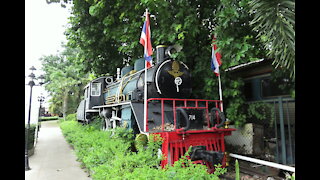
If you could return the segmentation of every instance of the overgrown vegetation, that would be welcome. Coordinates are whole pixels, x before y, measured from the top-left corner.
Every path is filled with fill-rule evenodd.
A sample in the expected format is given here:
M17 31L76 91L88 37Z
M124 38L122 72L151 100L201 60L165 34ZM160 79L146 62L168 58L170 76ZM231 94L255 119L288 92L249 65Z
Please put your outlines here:
M275 116L275 109L273 105L269 103L261 102L256 102L252 103L249 103L248 105L247 112L248 112L247 114L249 121L257 123L257 122L262 121L259 123L263 123L263 121L269 120L269 125L271 128L274 124Z
M87 168L92 178L97 180L104 179L215 179L219 179L218 176L226 172L226 169L218 167L217 166L214 174L208 174L206 166L198 164L193 164L190 159L187 158L188 153L184 156L172 166L168 166L163 170L159 165L162 157L158 155L158 151L161 145L161 137L150 135L148 143L146 147L140 146L137 150L133 149L133 132L122 128L118 128L112 137L110 131L102 131L90 125L86 126L81 125L75 120L70 121L64 121L59 124L66 139L74 148L79 161L81 162L83 167Z
M46 86L46 90L52 92L51 111L67 114L74 112L81 95L81 89L90 75L100 76L107 73L115 74L118 67L122 67L127 63L133 66L134 60L143 57L143 47L138 43L144 19L143 13L147 7L154 17L151 17L151 39L153 47L162 44L170 45L177 44L183 47L182 51L174 55L176 59L182 61L189 66L192 76L193 93L191 98L212 99L219 99L218 86L218 80L212 72L210 68L212 37L215 36L218 49L222 56L221 76L223 92L223 97L226 116L238 126L243 125L247 119L244 98L242 92L243 80L239 78L233 79L223 71L229 67L263 58L273 59L277 71L284 77L288 77L293 83L291 95L295 95L294 87L295 67L295 32L295 2L291 0L278 0L274 1L262 0L179 0L173 1L129 0L98 1L92 0L47 0L46 3L60 3L64 8L68 3L72 4L71 15L65 34L68 41L66 46L68 50L61 54L51 57L43 57L46 75L46 80L51 84Z

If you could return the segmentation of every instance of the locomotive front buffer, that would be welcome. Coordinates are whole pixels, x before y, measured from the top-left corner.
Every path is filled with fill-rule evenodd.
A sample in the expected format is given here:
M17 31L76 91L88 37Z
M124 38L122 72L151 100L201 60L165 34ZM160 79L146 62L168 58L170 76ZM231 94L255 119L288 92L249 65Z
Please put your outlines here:
M190 99L151 98L148 101L148 112L147 117L148 121L146 125L149 133L159 134L163 139L161 151L165 158L162 160L161 165L164 168L167 164L172 165L187 152L190 147L191 147L190 159L195 163L206 165L210 173L214 172L215 166L213 165L221 164L223 168L227 166L224 137L230 135L235 129L224 126L226 120L224 114L220 110L222 101L216 100Z

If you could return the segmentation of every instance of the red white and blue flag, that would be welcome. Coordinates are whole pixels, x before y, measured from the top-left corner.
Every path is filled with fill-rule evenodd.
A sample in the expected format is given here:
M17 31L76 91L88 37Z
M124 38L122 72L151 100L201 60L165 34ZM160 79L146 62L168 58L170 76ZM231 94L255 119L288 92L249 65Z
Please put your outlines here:
M152 65L152 59L151 55L153 54L152 50L151 39L150 22L149 18L149 14L147 11L146 16L146 21L144 23L141 34L140 41L140 45L141 43L144 47L144 57L147 62L147 68L151 67Z
M217 48L216 44L213 44L212 50L211 65L212 72L213 70L217 77L218 75L219 77L220 72L219 71L219 65L220 67L222 63L221 60L221 54L217 52L216 54L215 51ZM214 39L215 41L215 38Z

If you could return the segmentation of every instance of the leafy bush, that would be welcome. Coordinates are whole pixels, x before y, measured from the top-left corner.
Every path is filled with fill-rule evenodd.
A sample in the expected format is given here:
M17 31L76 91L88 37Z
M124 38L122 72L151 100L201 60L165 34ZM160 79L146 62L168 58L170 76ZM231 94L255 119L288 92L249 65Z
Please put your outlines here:
M159 165L162 157L157 155L159 149L162 143L161 137L154 135L150 135L147 146L145 147L139 145L137 151L132 151L133 144L133 133L123 128L117 128L113 133L109 131L101 131L92 126L84 126L74 121L65 121L59 124L66 139L74 148L79 161L83 163L81 164L88 169L93 179L174 179L218 179L218 173L223 174L227 169L217 169L215 174L208 174L205 166L197 164L192 164L191 160L185 157L189 155L187 154L172 166L168 166L163 170Z
M27 144L28 150L30 150L34 147L35 135L36 126L38 125L35 124L30 124L30 128L28 132L28 146ZM25 136L26 138L27 129L27 125L25 125Z
M76 118L77 114L75 113L71 114L70 114L66 116L66 121L69 121L76 120Z
M52 116L48 117L39 117L39 120L44 121L57 120L58 120L59 117L57 116Z
M247 112L248 119L259 121L264 121L269 120L270 122L269 121L270 128L273 124L275 119L275 109L273 105L268 103L260 102L255 102L253 103L249 103L248 106Z

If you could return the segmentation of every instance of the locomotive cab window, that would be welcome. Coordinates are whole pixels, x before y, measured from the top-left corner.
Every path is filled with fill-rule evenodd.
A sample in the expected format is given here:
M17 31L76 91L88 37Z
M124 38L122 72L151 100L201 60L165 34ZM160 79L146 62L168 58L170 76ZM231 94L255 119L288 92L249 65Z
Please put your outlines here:
M101 83L92 83L91 90L91 96L100 96L101 92Z

